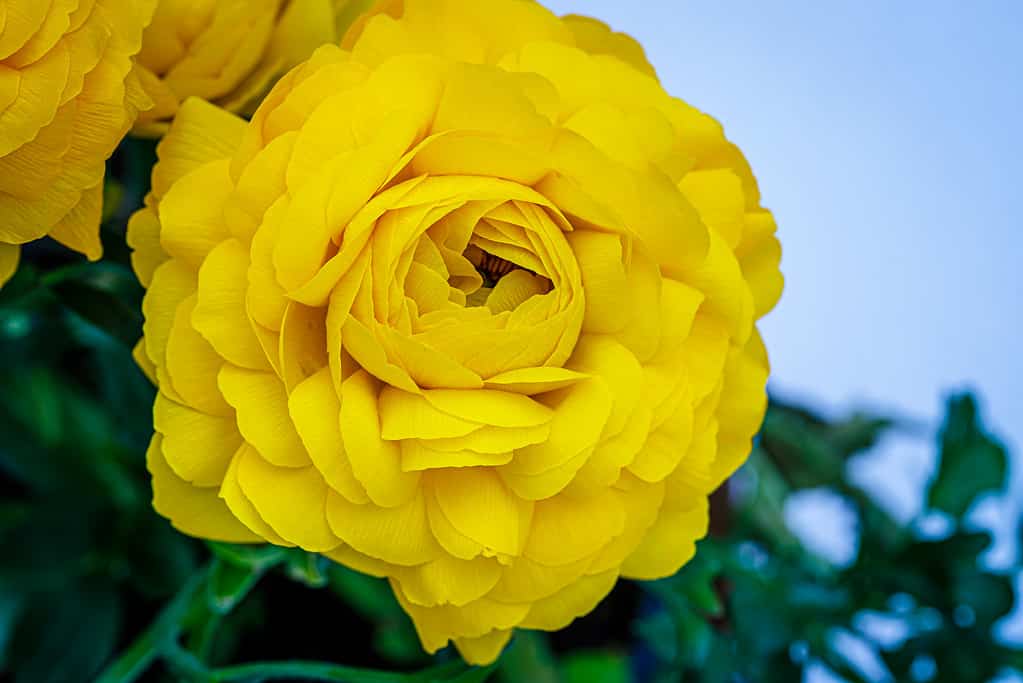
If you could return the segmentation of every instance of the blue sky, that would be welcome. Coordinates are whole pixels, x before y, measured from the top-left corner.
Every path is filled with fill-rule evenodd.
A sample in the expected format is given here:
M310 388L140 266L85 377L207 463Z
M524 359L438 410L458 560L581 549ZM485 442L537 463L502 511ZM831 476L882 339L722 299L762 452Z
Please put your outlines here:
M1023 232L1017 199L1023 192L1023 4L1017 0L985 0L981 2L783 1L622 2L618 0L545 0L554 11L590 14L640 39L669 91L722 120L728 135L746 152L760 181L765 204L776 213L788 285L780 306L762 324L773 361L773 390L835 409L858 405L887 407L933 425L945 392L967 386L979 388L990 423L1018 450L1023 444L1022 276ZM865 478L925 479L929 470L927 447L896 439L879 459L880 473L865 468ZM916 505L896 500L908 515Z

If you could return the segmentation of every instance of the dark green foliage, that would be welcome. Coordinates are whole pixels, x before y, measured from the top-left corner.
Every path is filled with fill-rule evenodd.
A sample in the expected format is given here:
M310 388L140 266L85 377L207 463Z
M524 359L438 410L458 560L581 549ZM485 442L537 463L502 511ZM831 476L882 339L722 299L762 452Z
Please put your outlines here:
M0 679L19 683L60 682L329 680L355 683L472 682L599 683L699 681L798 682L808 661L819 661L849 681L871 680L835 634L855 634L874 650L893 680L908 681L933 664L933 682L984 681L1023 662L1021 653L994 638L992 627L1012 609L1013 595L1009 573L989 571L978 559L991 543L991 534L968 526L963 517L980 497L1006 489L1007 453L982 425L973 396L952 396L939 440L939 467L925 494L928 512L948 518L948 533L931 538L894 519L847 476L847 461L895 429L925 437L902 421L862 414L832 422L798 407L773 402L751 459L730 489L718 493L711 537L701 543L696 557L674 577L642 584L623 581L594 612L558 634L519 633L494 668L467 668L451 650L428 656L420 648L412 625L386 583L297 550L198 543L179 534L152 511L144 454L150 436L153 389L135 366L129 351L141 333L140 290L130 271L122 235L128 207L137 206L146 188L137 171L151 164L152 147L132 141L114 161L124 184L108 187L107 261L88 265L42 241L27 248L22 269L0 294ZM783 511L790 494L807 489L827 489L850 503L858 518L858 553L848 566L837 567L809 552L785 524ZM906 636L885 649L860 628L866 614L899 622Z
M971 504L980 494L1003 488L1006 474L1007 458L1004 447L985 433L978 420L976 402L973 397L966 395L951 400L941 436L940 467L929 491L929 503L933 508L944 511L954 516L962 516Z

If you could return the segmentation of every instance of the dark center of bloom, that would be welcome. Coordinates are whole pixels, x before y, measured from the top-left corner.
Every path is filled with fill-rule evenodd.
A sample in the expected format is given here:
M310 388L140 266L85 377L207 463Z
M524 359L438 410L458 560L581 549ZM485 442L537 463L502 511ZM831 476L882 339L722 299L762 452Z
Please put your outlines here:
M552 289L553 285L549 279L538 274L530 269L512 261L487 251L474 244L469 244L463 254L472 264L482 279L482 283L478 289L467 296L467 306L486 306L488 300L501 280L515 271L520 271L523 278L528 275L528 280L532 285L528 288L533 292L522 291L520 296L527 297L534 293L546 293Z
M514 270L522 268L512 262L473 246L468 251L467 256L483 279L483 288L492 289L502 277Z

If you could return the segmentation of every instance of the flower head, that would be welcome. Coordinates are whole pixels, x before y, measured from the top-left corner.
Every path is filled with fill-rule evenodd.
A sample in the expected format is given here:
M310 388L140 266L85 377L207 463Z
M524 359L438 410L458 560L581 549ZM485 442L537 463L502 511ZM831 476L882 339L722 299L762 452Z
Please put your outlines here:
M99 232L105 162L141 110L152 106L139 84L130 59L139 50L142 30L151 17L156 0L8 0L0 11L0 150L0 286L15 272L21 245L47 235L95 260L102 254Z
M324 47L281 80L247 123L196 99L187 100L161 147L150 205L133 219L130 236L140 277L147 286L145 336L137 355L159 384L150 461L157 510L188 534L232 541L267 541L316 551L364 572L388 578L430 652L452 640L469 662L492 662L515 628L557 630L594 607L620 577L653 578L671 574L690 558L707 527L707 497L745 458L764 411L767 358L754 324L781 293L778 243L746 162L713 120L664 92L635 43L588 19L559 19L536 4L519 0L409 0L391 5L353 28L343 48Z
M146 31L138 59L144 86L157 105L140 119L136 127L138 133L156 135L163 133L183 100L190 96L201 97L231 111L249 113L282 74L311 55L319 45L338 42L349 25L372 0L160 0L153 21Z

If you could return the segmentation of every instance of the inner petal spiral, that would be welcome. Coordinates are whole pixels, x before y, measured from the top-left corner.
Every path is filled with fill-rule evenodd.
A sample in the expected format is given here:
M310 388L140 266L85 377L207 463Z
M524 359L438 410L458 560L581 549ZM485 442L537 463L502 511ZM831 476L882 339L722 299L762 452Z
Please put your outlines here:
M452 177L409 180L406 187L395 187L401 198L381 215L357 275L346 275L356 290L347 332L340 335L350 355L387 383L404 373L420 388L479 388L492 377L515 369L564 364L578 335L585 309L579 269L566 237L574 229L567 219L541 195L526 187L497 179L466 179L479 189L474 192L448 194ZM381 358L382 352L390 369L371 363L371 355ZM409 391L412 385L402 378L393 384ZM373 272L377 276L364 280L363 272ZM443 376L430 368L446 367Z

